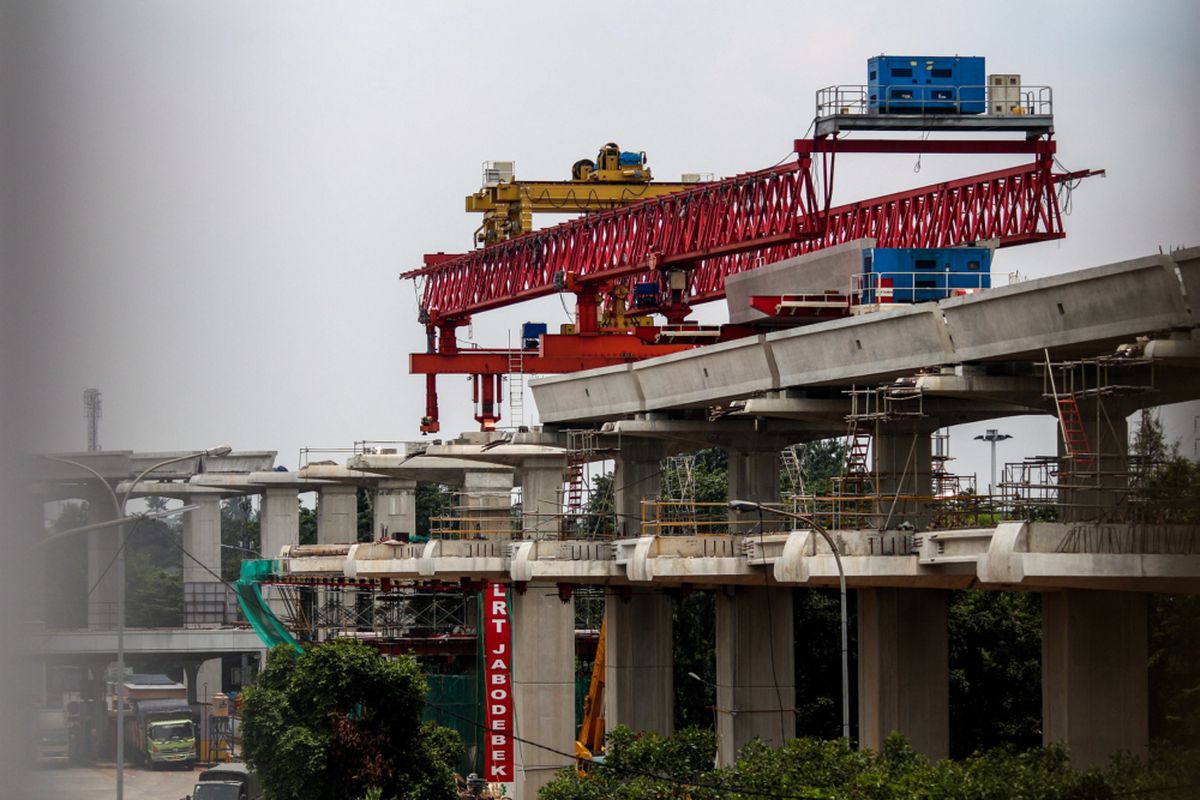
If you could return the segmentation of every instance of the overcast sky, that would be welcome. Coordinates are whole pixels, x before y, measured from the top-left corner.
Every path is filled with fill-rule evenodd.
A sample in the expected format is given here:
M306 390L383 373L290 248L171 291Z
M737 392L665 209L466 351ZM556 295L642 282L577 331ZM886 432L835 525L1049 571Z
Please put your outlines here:
M985 55L989 72L1019 72L1026 83L1053 85L1060 158L1069 168L1107 168L1108 178L1087 180L1076 192L1066 240L1003 250L994 268L1036 277L1200 242L1200 157L1197 152L1200 4L1195 2L817 3L370 3L206 2L41 3L11 18L19 41L23 146L17 166L24 284L19 304L30 319L30 352L46 368L32 372L24 389L48 427L39 449L80 450L86 443L81 393L89 386L103 391L101 443L105 449L165 450L213 446L279 450L279 462L294 468L300 446L348 446L357 439L417 439L423 382L407 372L407 353L424 348L412 284L396 278L428 252L466 250L478 221L462 212L463 196L479 187L481 161L512 158L522 179L564 179L572 163L610 140L646 153L661 180L696 171L728 175L775 164L808 127L819 86L864 82L866 57L877 53ZM924 159L865 156L839 162L835 203L1001 167L1008 159ZM472 334L482 344L502 345L522 320L567 321L557 299L479 316ZM475 427L463 378L442 378L443 435ZM1001 448L1001 459L1053 451L1053 423L1047 418ZM986 472L986 451L969 430L953 445L965 471Z

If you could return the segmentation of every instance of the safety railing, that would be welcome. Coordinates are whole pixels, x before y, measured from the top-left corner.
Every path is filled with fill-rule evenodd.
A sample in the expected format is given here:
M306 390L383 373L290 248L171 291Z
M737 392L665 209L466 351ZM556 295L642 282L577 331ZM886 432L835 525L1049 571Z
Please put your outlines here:
M520 518L502 511L488 513L434 517L430 517L430 538L448 540L512 540L521 538L522 523Z
M953 272L935 269L903 272L885 269L851 276L852 294L852 304L857 307L864 306L874 308L892 303L907 304L922 302L933 302L951 297L974 294L992 287L992 277L989 271L983 268L976 270Z
M909 83L870 85L832 85L816 91L816 117L878 115L882 114L987 116L997 117L1048 116L1053 114L1053 87L1041 85L986 85L942 86Z

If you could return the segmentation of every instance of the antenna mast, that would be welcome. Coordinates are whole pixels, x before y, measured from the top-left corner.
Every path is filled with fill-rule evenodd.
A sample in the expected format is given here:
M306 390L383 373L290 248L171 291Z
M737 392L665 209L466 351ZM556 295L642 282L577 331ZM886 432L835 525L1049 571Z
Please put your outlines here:
M93 452L101 450L98 439L98 422L102 415L101 392L95 388L89 388L84 391L83 396L87 426L87 452Z

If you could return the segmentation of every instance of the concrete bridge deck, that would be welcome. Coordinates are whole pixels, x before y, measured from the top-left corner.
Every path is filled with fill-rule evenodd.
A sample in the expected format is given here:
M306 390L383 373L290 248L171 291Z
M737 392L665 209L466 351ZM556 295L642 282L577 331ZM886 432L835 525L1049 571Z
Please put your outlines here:
M1046 349L1054 360L1096 356L1144 335L1184 332L1185 348L1169 355L1196 365L1200 352L1193 330L1200 324L1200 248L1191 248L1000 287L973 295L891 309L737 340L631 364L541 378L530 383L541 420L553 424L596 422L639 413L714 406L795 387L850 386L890 380L930 368L990 361L1042 361ZM1180 399L1196 397L1193 386Z
M654 535L608 541L582 540L434 540L422 543L381 542L349 545L347 556L284 557L284 574L295 577L345 576L349 578L455 582L463 578L500 581L625 586L680 586L709 587L726 585L833 586L839 581L836 563L826 544L810 529L778 533L711 535ZM833 534L843 552L843 564L850 587L975 588L1043 590L1073 588L1200 593L1200 529L1193 525L1105 525L1093 523L1009 522L994 527L922 532L837 531Z

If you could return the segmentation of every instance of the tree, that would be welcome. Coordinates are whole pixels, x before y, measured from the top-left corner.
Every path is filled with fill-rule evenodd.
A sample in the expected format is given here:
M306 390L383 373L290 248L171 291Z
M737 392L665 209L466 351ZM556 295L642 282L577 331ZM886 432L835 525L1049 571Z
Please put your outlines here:
M173 525L161 520L142 520L128 526L126 558L127 623L133 627L177 627L183 624L183 556L178 523ZM147 503L151 507L161 509L164 504Z
M339 639L298 652L284 645L272 650L257 683L243 694L243 733L246 758L261 774L268 797L274 800L343 800L361 797L376 789L381 800L449 800L456 797L452 766L462 754L456 733L433 723L420 723L427 687L416 661L410 657L386 658L361 642Z
M715 687L716 682L714 633L715 625L715 598L712 592L694 592L672 599L673 628L673 678L675 695L674 722L676 729L690 727L715 728L713 708L716 704ZM697 682L690 674L696 674L701 680Z
M805 483L804 490L806 494L824 495L831 493L832 478L841 475L846 460L848 447L842 438L832 438L810 442L800 446L800 467ZM781 476L781 488L784 494L799 492L799 487L793 486L791 475L785 472Z
M260 552L261 530L259 515L255 510L250 495L226 499L221 505L221 569L223 580L232 581L238 578L242 560L255 557L256 553Z
M443 485L435 484L418 484L415 493L415 535L429 537L431 528L431 519L449 514L453 506L453 494L449 488Z
M952 757L965 757L974 752L1005 745L1027 748L1041 744L1041 598L1037 593L969 590L952 593L948 610L948 631L950 698L950 753Z
M156 564L149 553L131 548L126 554L127 596L127 624L131 627L180 627L183 622L183 590L182 571L178 568L164 568Z

